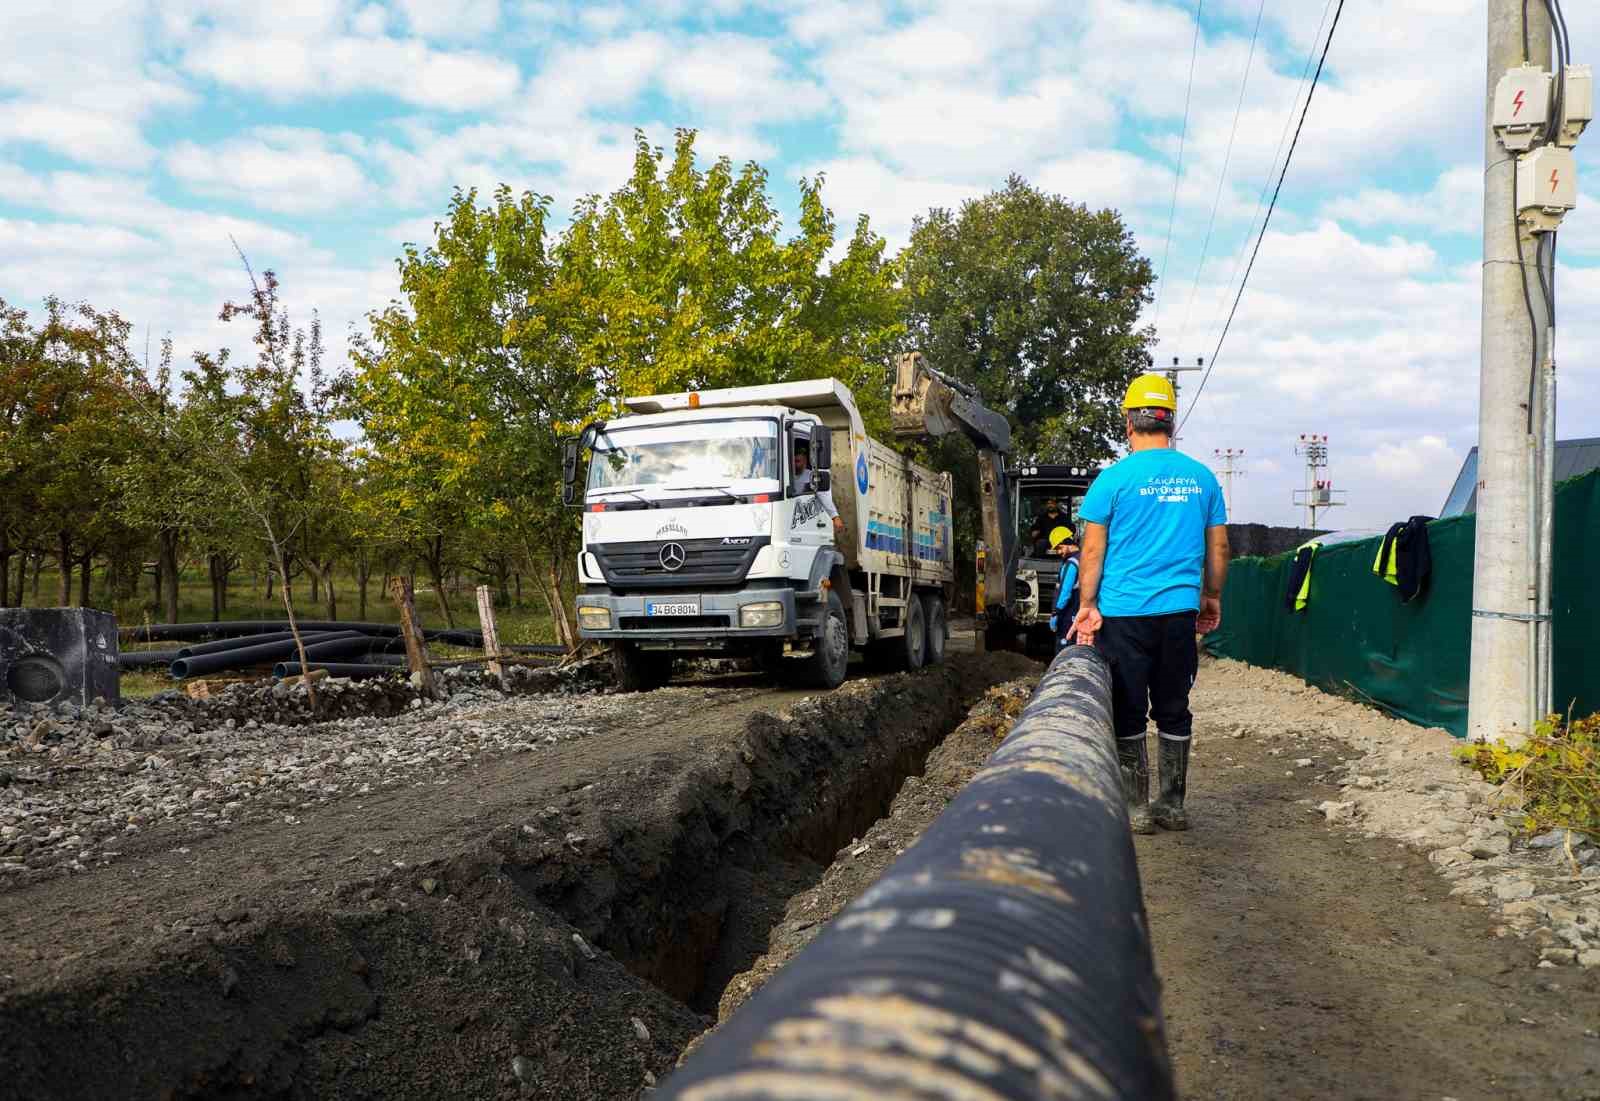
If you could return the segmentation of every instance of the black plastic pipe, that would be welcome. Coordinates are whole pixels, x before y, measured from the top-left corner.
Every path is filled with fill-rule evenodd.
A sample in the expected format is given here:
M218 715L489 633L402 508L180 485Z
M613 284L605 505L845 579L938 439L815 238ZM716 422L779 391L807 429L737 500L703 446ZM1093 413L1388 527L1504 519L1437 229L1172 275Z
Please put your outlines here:
M296 642L289 639L178 659L171 663L170 672L174 680L271 662L296 652ZM360 632L303 634L304 643L323 642L342 637L363 638Z
M388 664L320 662L313 660L310 664L312 670L326 670L331 677L355 679L367 679L389 675L404 675L404 667ZM273 669L273 676L281 680L288 677L299 676L301 672L301 664L297 661L287 661L276 664Z
M269 633L287 633L287 620L240 621L166 624L120 628L119 634L125 641L177 641L195 639L225 639ZM400 631L397 624L310 620L302 620L295 624L301 632L338 632L357 631L374 636L398 638ZM423 630L424 638L459 646L482 647L482 635L480 630L461 628L429 628Z
M293 633L286 630L282 632L239 636L215 641L182 646L176 654L180 657L188 657L214 653L247 646L285 640L293 638Z
M183 652L170 650L152 651L120 651L117 659L119 667L124 670L152 668L166 668Z
M1171 1101L1174 1088L1137 867L1120 786L1111 722L1109 668L1092 648L1074 647L1058 655L1020 719L990 760L913 847L667 1079L656 1101L847 1099L1078 1098Z

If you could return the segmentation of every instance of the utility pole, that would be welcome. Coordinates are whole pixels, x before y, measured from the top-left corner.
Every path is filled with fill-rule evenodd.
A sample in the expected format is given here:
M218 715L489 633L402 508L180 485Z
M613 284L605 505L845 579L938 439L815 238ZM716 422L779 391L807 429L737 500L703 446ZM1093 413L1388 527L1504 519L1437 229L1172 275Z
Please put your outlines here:
M1552 68L1551 26L1545 5L1514 0L1488 0L1487 82L1477 505L1472 611L1468 730L1470 739L1523 738L1531 731L1534 702L1534 643L1537 588L1533 567L1535 548L1533 497L1535 456L1530 433L1530 365L1536 352L1526 302L1543 300L1531 271L1536 246L1512 215L1516 157L1502 146L1494 131L1495 89L1504 73L1523 63L1523 19L1527 20L1528 62L1546 71ZM1534 313L1541 343L1545 317L1538 307Z
M1179 390L1179 372L1204 371L1204 357L1198 357L1194 365L1181 365L1179 357L1173 356L1172 366L1164 371L1166 376L1173 386L1175 401ZM1172 446L1176 447L1178 440L1175 429L1172 441Z
M1232 488L1234 474L1244 475L1245 471L1235 468L1235 460L1242 461L1245 453L1243 449L1230 448L1213 450L1215 461L1220 465L1218 472L1221 477L1226 512L1230 522L1235 522L1235 517Z
M1296 492L1297 502L1306 508L1306 527L1316 531L1318 510L1340 506L1346 503L1337 497L1331 480L1320 476L1328 465L1328 439L1327 434L1300 434L1296 452L1306 457L1305 478L1305 489Z

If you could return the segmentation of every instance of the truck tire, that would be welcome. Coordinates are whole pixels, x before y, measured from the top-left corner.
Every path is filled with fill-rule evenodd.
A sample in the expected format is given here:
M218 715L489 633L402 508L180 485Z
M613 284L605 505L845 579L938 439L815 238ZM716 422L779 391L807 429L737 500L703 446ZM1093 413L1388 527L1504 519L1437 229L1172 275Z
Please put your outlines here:
M629 692L649 691L666 685L670 681L672 670L672 658L670 652L642 651L635 644L619 641L612 643L612 664L617 685L622 691Z
M926 594L923 598L925 630L925 665L932 666L942 664L945 657L948 634L948 626L944 602L939 594Z
M824 616L814 652L803 659L784 659L785 663L796 666L801 682L814 687L829 689L837 688L846 678L850 651L849 628L842 600L837 593L829 589L827 596Z
M927 653L926 622L921 599L914 596L906 605L901 653L904 666L908 671L914 671L923 667Z

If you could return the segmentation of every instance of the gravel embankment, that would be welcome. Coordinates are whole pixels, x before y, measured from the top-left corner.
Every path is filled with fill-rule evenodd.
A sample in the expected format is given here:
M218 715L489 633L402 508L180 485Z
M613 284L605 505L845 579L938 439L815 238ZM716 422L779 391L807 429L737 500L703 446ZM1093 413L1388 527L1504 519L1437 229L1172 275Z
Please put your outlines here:
M603 674L592 662L558 670L516 670L512 691L542 694L510 697L475 673L451 671L445 679L446 700L425 701L402 679L356 682L327 680L317 686L322 721L312 721L304 686L235 684L209 700L191 700L174 693L113 707L37 709L0 724L0 889L110 863L157 831L164 844L209 836L248 821L295 814L343 797L401 785L428 782L485 754L526 753L580 738L614 718L640 715L641 698L593 693Z

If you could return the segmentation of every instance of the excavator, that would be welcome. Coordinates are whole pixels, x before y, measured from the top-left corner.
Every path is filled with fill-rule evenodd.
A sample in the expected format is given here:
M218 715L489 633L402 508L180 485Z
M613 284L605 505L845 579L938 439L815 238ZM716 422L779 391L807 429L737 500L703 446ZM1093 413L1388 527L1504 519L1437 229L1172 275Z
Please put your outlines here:
M1048 657L1055 642L1047 623L1054 605L1058 560L1032 545L1018 523L1025 508L1052 496L1066 504L1086 491L1096 472L1060 464L1036 464L1010 469L1006 466L1013 439L1007 416L985 407L976 390L933 367L919 351L899 356L891 396L891 427L897 439L932 440L954 435L966 436L976 447L979 465L981 537L977 558L977 607L984 644L990 650L1015 649L1020 639L1027 650Z

